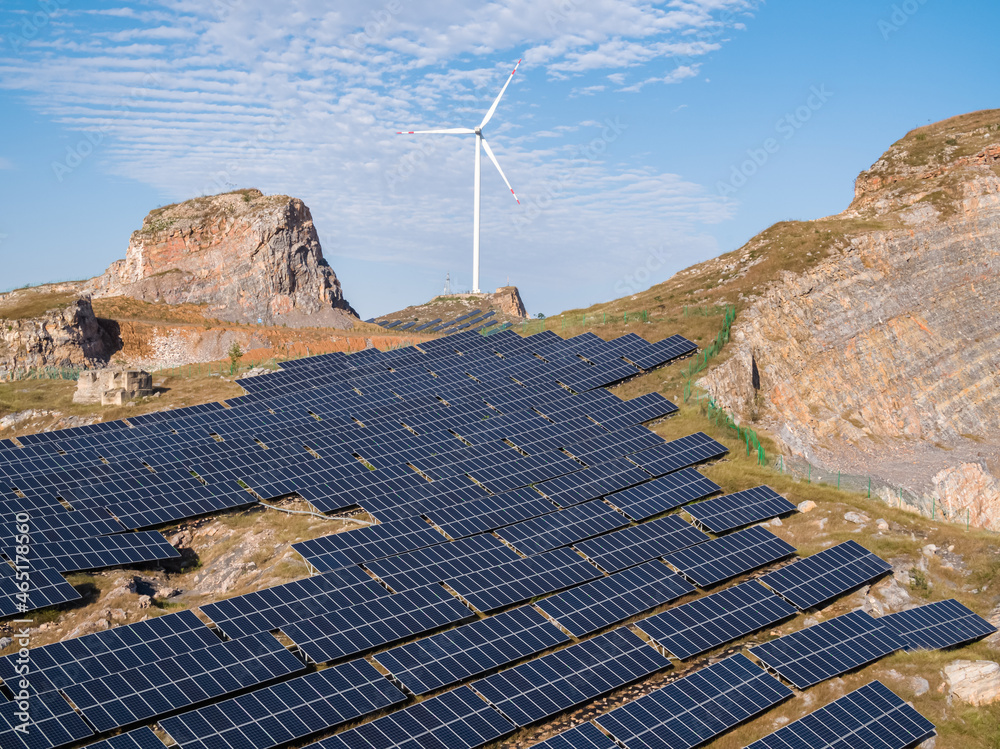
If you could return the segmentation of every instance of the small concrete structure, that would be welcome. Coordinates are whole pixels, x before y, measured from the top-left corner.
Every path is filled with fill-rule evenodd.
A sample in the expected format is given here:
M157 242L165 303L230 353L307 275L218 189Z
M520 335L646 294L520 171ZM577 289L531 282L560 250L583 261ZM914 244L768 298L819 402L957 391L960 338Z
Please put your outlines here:
M104 405L123 405L133 399L153 395L152 376L149 372L134 370L108 370L83 371L79 379L77 389L73 396L73 403L100 403Z

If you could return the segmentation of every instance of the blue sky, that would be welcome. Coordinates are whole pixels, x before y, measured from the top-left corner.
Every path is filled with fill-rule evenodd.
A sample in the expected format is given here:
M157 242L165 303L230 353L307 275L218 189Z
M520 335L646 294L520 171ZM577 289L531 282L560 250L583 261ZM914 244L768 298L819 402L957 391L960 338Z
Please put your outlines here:
M965 112L997 106L999 3L956 0L806 2L738 0L497 0L485 4L452 0L379 0L366 4L322 0L149 0L3 0L0 20L0 288L94 276L120 257L146 212L167 203L244 186L301 197L311 208L325 253L352 304L365 318L424 301L439 291L449 270L456 290L471 284L472 137L403 138L396 129L477 125L518 57L525 59L485 133L522 203L519 208L485 157L483 175L482 288L517 283L530 311L551 313L610 299L663 280L678 269L735 248L776 220L813 218L839 212L850 202L854 177L910 128Z

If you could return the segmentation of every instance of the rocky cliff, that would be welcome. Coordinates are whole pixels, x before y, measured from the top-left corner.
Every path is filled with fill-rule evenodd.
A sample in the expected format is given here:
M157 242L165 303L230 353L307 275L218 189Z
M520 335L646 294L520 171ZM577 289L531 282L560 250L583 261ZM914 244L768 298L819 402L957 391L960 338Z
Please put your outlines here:
M344 298L339 281L324 257L309 209L301 200L284 196L265 196L258 190L245 190L200 198L154 210L145 218L142 228L132 234L125 258L112 264L104 274L91 282L88 289L97 297L125 296L151 302L207 304L206 315L223 320L296 326L350 327L357 315Z
M797 272L786 272L746 303L735 326L730 358L701 380L717 401L746 421L754 420L774 433L791 453L801 454L815 464L878 475L919 493L937 494L938 500L972 509L982 524L1000 529L1000 507L980 501L997 488L990 474L1000 467L1000 218L1000 110L964 116L912 131L857 179L854 200L844 213L815 223L816 262ZM767 255L781 239L781 233L755 237L738 257ZM754 365L759 373L759 390L753 386Z
M26 289L0 295L0 378L5 370L40 367L90 367L104 365L120 346L115 323L96 318L89 296L82 295L76 283L61 287L46 287L42 290Z

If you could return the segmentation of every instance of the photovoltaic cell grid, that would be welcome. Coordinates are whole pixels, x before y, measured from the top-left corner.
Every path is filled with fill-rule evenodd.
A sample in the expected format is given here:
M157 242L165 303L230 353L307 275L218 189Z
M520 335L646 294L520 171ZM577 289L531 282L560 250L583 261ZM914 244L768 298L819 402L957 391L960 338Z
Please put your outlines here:
M284 625L377 599L390 594L386 589L357 566L342 569L212 603L200 605L200 610L206 615L229 637L237 638L257 633L279 629Z
M699 432L631 455L629 459L656 477L693 465L722 457L728 453L728 448L703 433Z
M446 534L455 539L490 531L553 512L558 508L532 489L525 488L478 500L467 501L454 506L426 511L426 517Z
M714 533L721 533L775 517L796 511L796 506L766 485L753 488L690 505L685 509L694 519L697 524Z
M787 557L796 553L796 548L760 526L756 526L674 552L665 556L664 560L700 587L707 587Z
M447 581L448 586L479 611L485 613L510 605L521 603L535 597L567 588L601 577L601 572L570 549L557 549L548 552L505 564L492 569L460 576Z
M877 680L844 696L750 745L744 749L856 749L860 747L878 747L882 749L904 749L918 744L934 736L936 732L934 725L907 703Z
M17 580L15 571L5 563L0 562L0 618L26 613L38 609L80 599L82 595L55 569L32 569L27 572L28 592L23 592L19 586L22 581Z
M687 468L665 476L607 496L606 501L638 522L676 508L687 503L707 497L722 491L722 488L692 468Z
M445 542L446 538L420 518L409 518L339 533L293 544L293 548L319 571L328 571L370 561Z
M403 701L406 697L365 660L360 659L299 677L159 721L162 728L184 749L272 749Z
M158 561L180 557L179 552L167 542L161 533L148 531L78 539L69 539L58 542L32 544L31 548L33 564L49 567L62 572L74 572L136 563ZM14 549L8 548L4 551L10 558Z
M444 581L465 574L490 568L520 559L519 555L492 535L486 534L461 539L367 563L365 567L396 592Z
M28 679L33 689L39 693L65 688L83 681L125 671L138 666L179 654L198 650L219 643L219 639L190 609L31 649L31 670ZM0 676L6 683L17 678L17 654L0 657Z
M953 598L881 617L878 621L893 631L903 642L907 651L920 650L935 650L956 646L995 633L998 629Z
M49 692L31 696L30 709L30 723L27 735L17 729L22 723L18 703L13 701L0 703L0 746L4 749L51 749L73 743L92 736L93 732L58 692Z
M143 727L93 744L89 744L83 749L163 749L164 745L148 727Z
M737 654L685 677L596 719L599 725L631 749L689 749L704 743L781 702L791 696L791 690L761 670L743 655Z
M525 554L537 554L564 546L627 526L630 520L601 501L592 501L532 519L498 530L496 534Z
M525 726L592 699L638 679L669 667L670 661L626 629L618 629L541 657L473 683L472 687L518 726Z
M474 613L439 586L431 585L381 598L373 601L283 626L280 630L310 658L319 663L328 662L370 650L390 643L472 618Z
M587 722L531 747L531 749L619 749L615 741L603 733L592 723Z
M568 641L567 636L530 607L522 607L461 626L378 654L374 657L388 672L414 694L421 695L484 673Z
M762 582L802 610L817 606L842 594L891 572L891 565L853 541L847 541L770 573L761 578Z
M645 611L677 599L694 591L691 585L659 561L653 561L571 589L541 600L536 605L575 636L581 637Z
M605 571L613 572L648 561L685 547L708 541L709 537L675 515L671 515L579 543L574 546Z
M473 693L467 686L452 691L310 745L307 749L474 749L496 740L513 731L515 727Z
M684 659L700 654L791 617L797 613L795 608L759 584L751 581L675 607L637 623L637 627L677 658Z
M119 673L67 687L63 691L98 731L103 732L130 725L248 688L303 670L305 666L272 636L266 633L217 644L196 652L176 656Z
M857 668L903 648L904 643L894 631L863 611L855 611L752 648L748 651L800 690Z

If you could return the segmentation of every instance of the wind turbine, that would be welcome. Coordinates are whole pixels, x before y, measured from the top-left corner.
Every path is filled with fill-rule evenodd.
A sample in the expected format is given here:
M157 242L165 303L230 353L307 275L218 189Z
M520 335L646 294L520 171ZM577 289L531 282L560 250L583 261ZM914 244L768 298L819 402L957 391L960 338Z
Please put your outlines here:
M480 293L479 282L480 250L481 155L481 149L485 149L488 156L498 171L517 202L520 203L488 143L482 135L482 129L492 118L502 97L522 60L519 59L503 87L484 117L481 123L474 129L466 128L452 128L416 131L397 132L397 134L443 134L460 135L475 134L476 138L474 181L473 259L473 293Z

